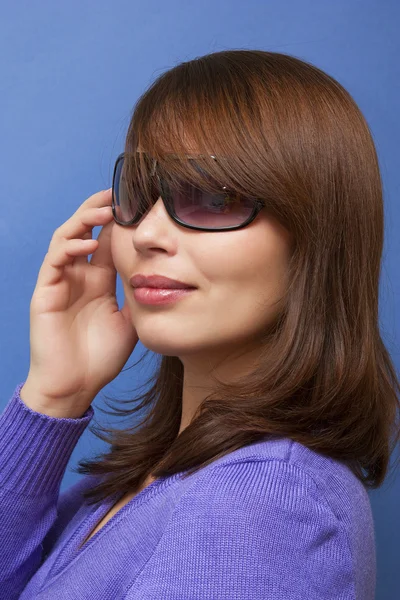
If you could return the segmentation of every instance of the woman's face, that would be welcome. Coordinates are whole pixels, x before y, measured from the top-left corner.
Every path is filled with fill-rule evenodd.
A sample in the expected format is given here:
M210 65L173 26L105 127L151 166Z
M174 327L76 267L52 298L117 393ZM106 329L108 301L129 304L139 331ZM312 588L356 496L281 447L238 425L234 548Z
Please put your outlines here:
M113 224L111 235L111 251L115 266L122 280L124 292L139 339L145 347L159 354L179 357L185 365L185 357L209 362L250 344L256 346L257 338L274 319L280 308L279 300L285 292L291 251L289 233L263 209L251 224L239 230L220 232L204 232L185 228L174 222L167 213L161 198L157 202L138 224L128 227ZM158 274L189 283L198 288L177 301L162 305L142 305L135 300L129 278L138 273L146 275Z

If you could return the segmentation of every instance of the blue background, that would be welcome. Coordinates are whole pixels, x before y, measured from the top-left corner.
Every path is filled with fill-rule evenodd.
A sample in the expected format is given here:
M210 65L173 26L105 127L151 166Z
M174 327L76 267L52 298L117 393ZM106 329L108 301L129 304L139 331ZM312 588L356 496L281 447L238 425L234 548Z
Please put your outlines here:
M29 367L29 306L38 273L54 230L70 217L87 196L111 186L113 165L122 148L134 103L159 74L181 62L212 52L227 49L260 49L286 53L310 61L337 79L353 96L370 125L378 151L384 187L385 209L385 243L381 284L380 319L383 338L399 371L400 225L399 190L399 148L400 132L399 109L400 83L399 3L394 0L278 1L190 1L76 0L67 2L14 0L0 3L0 156L0 248L1 252L0 337L1 350L0 379L0 410L4 408L18 383L25 380ZM400 471L396 470L379 490L370 492L376 531L377 557L377 600L400 598ZM83 476L70 472L79 460L105 450L107 446L86 429L74 450L61 485L61 492ZM143 371L121 373L104 391L109 395L121 395ZM102 414L96 407L107 408L99 395L95 402L95 419L104 424L116 424L116 418ZM137 359L144 349L140 342L126 365ZM118 277L117 296L122 301L122 286Z

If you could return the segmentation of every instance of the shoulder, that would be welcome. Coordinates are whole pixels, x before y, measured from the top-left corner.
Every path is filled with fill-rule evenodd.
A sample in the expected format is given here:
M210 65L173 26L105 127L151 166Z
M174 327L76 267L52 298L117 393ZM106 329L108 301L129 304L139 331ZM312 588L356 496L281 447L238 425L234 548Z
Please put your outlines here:
M351 470L344 461L336 460L287 438L281 438L251 444L224 457L199 480L200 487L196 491L211 510L227 523L232 514L248 536L251 531L262 540L261 547L273 553L277 561L285 556L292 557L294 551L299 557L292 564L313 574L321 585L331 577L346 578L350 586L354 585L355 597L370 598L376 583L376 557L374 519L367 489Z
M375 584L374 557L370 546L358 549L359 540L354 541L353 528L357 533L358 525L353 523L351 486L353 482L347 468L295 445L289 441L280 440L249 445L218 459L186 480L183 491L169 519L155 553L140 581L154 584L154 577L160 577L165 587L157 588L163 598L198 597L190 594L200 585L211 586L215 598L223 589L229 598L273 598L280 593L286 598L328 599L334 597L372 599ZM185 592L186 596L172 594L175 584L174 575L183 563L186 568L179 581L179 593ZM363 564L357 562L361 550Z
M223 457L203 476L201 486L211 502L226 504L231 502L241 506L241 511L250 513L257 509L260 518L264 510L268 518L274 512L274 519L280 517L293 526L295 520L300 518L304 526L307 522L317 532L318 528L327 533L333 527L337 539L355 563L355 569L370 568L376 561L374 521L368 491L344 461L337 460L313 450L288 438L278 438L271 440L265 440L242 448Z
M356 588L359 584L365 590L373 588L376 577L376 559L374 521L369 496L366 488L344 461L336 460L313 450L288 438L277 438L272 440L264 440L239 449L221 458L197 480L178 508L181 512L178 519L188 510L197 510L199 516L203 507L207 507L213 520L218 519L222 530L224 518L226 530L232 522L232 515L247 534L252 531L257 535L262 535L263 546L267 545L273 553L277 544L288 553L295 551L301 553L305 564L309 559L311 565L320 563L321 573L327 568L336 566L338 572L354 574ZM362 597L369 598L367 593Z
M285 501L291 504L303 501L304 495L311 494L314 498L324 502L339 519L349 522L361 514L363 518L370 519L372 515L368 493L364 485L354 474L344 461L336 460L311 449L288 438L278 438L270 440L263 440L238 449L218 459L201 471L201 475L192 482L194 487L200 486L217 498L222 494L226 497L234 493L235 498L258 497ZM188 490L190 495L191 485Z
M193 496L200 505L203 498L209 508L230 505L249 513L256 509L260 513L264 507L269 515L274 506L281 513L296 510L310 514L310 518L314 519L317 512L321 518L324 513L341 520L341 513L349 515L353 501L352 494L355 490L357 498L364 495L362 483L353 481L354 476L345 465L338 463L327 457L318 454L299 444L285 438L280 440L264 441L241 448L222 457L204 469L200 473L187 488L177 507L178 511L184 507L186 498L193 507Z

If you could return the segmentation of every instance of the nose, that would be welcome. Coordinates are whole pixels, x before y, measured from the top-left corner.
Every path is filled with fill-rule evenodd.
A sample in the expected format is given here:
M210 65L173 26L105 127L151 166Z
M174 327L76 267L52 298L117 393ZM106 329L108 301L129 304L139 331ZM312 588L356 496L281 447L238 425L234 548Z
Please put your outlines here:
M139 220L136 225L138 225L143 222L144 219L148 217L149 214L155 212L156 216L156 217L160 217L163 210L164 212L164 217L169 217L168 213L165 207L164 202L161 196L158 197L158 198L151 207L146 210Z

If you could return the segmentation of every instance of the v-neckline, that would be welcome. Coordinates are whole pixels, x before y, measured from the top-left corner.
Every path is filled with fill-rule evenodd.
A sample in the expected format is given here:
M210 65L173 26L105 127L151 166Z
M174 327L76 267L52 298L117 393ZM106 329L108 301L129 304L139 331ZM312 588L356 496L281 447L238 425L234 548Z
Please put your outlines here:
M158 492L172 484L179 477L183 475L181 471L170 476L162 477L155 480L140 491L119 510L94 534L87 540L90 531L94 530L94 522L99 523L112 508L123 496L125 492L117 492L96 506L90 511L86 515L81 523L64 544L50 569L49 575L50 579L59 575L71 566L87 550L96 542L99 537L107 533L107 530L114 526L116 520L122 519L125 513L130 510L132 506L141 504L153 491Z
M106 505L101 506L91 515L93 519L96 514L96 521L95 525L91 525L89 530L85 534L78 544L77 549L78 553L82 552L88 545L91 545L93 539L97 537L110 522L114 522L115 518L130 505L137 498L141 497L156 484L160 483L164 478L153 479L153 477L149 483L141 487L138 491L132 492L123 492L114 494L109 500ZM113 512L114 509L125 496L129 497L117 511ZM112 512L111 516L103 524L104 519ZM101 523L103 523L100 528L98 528Z

